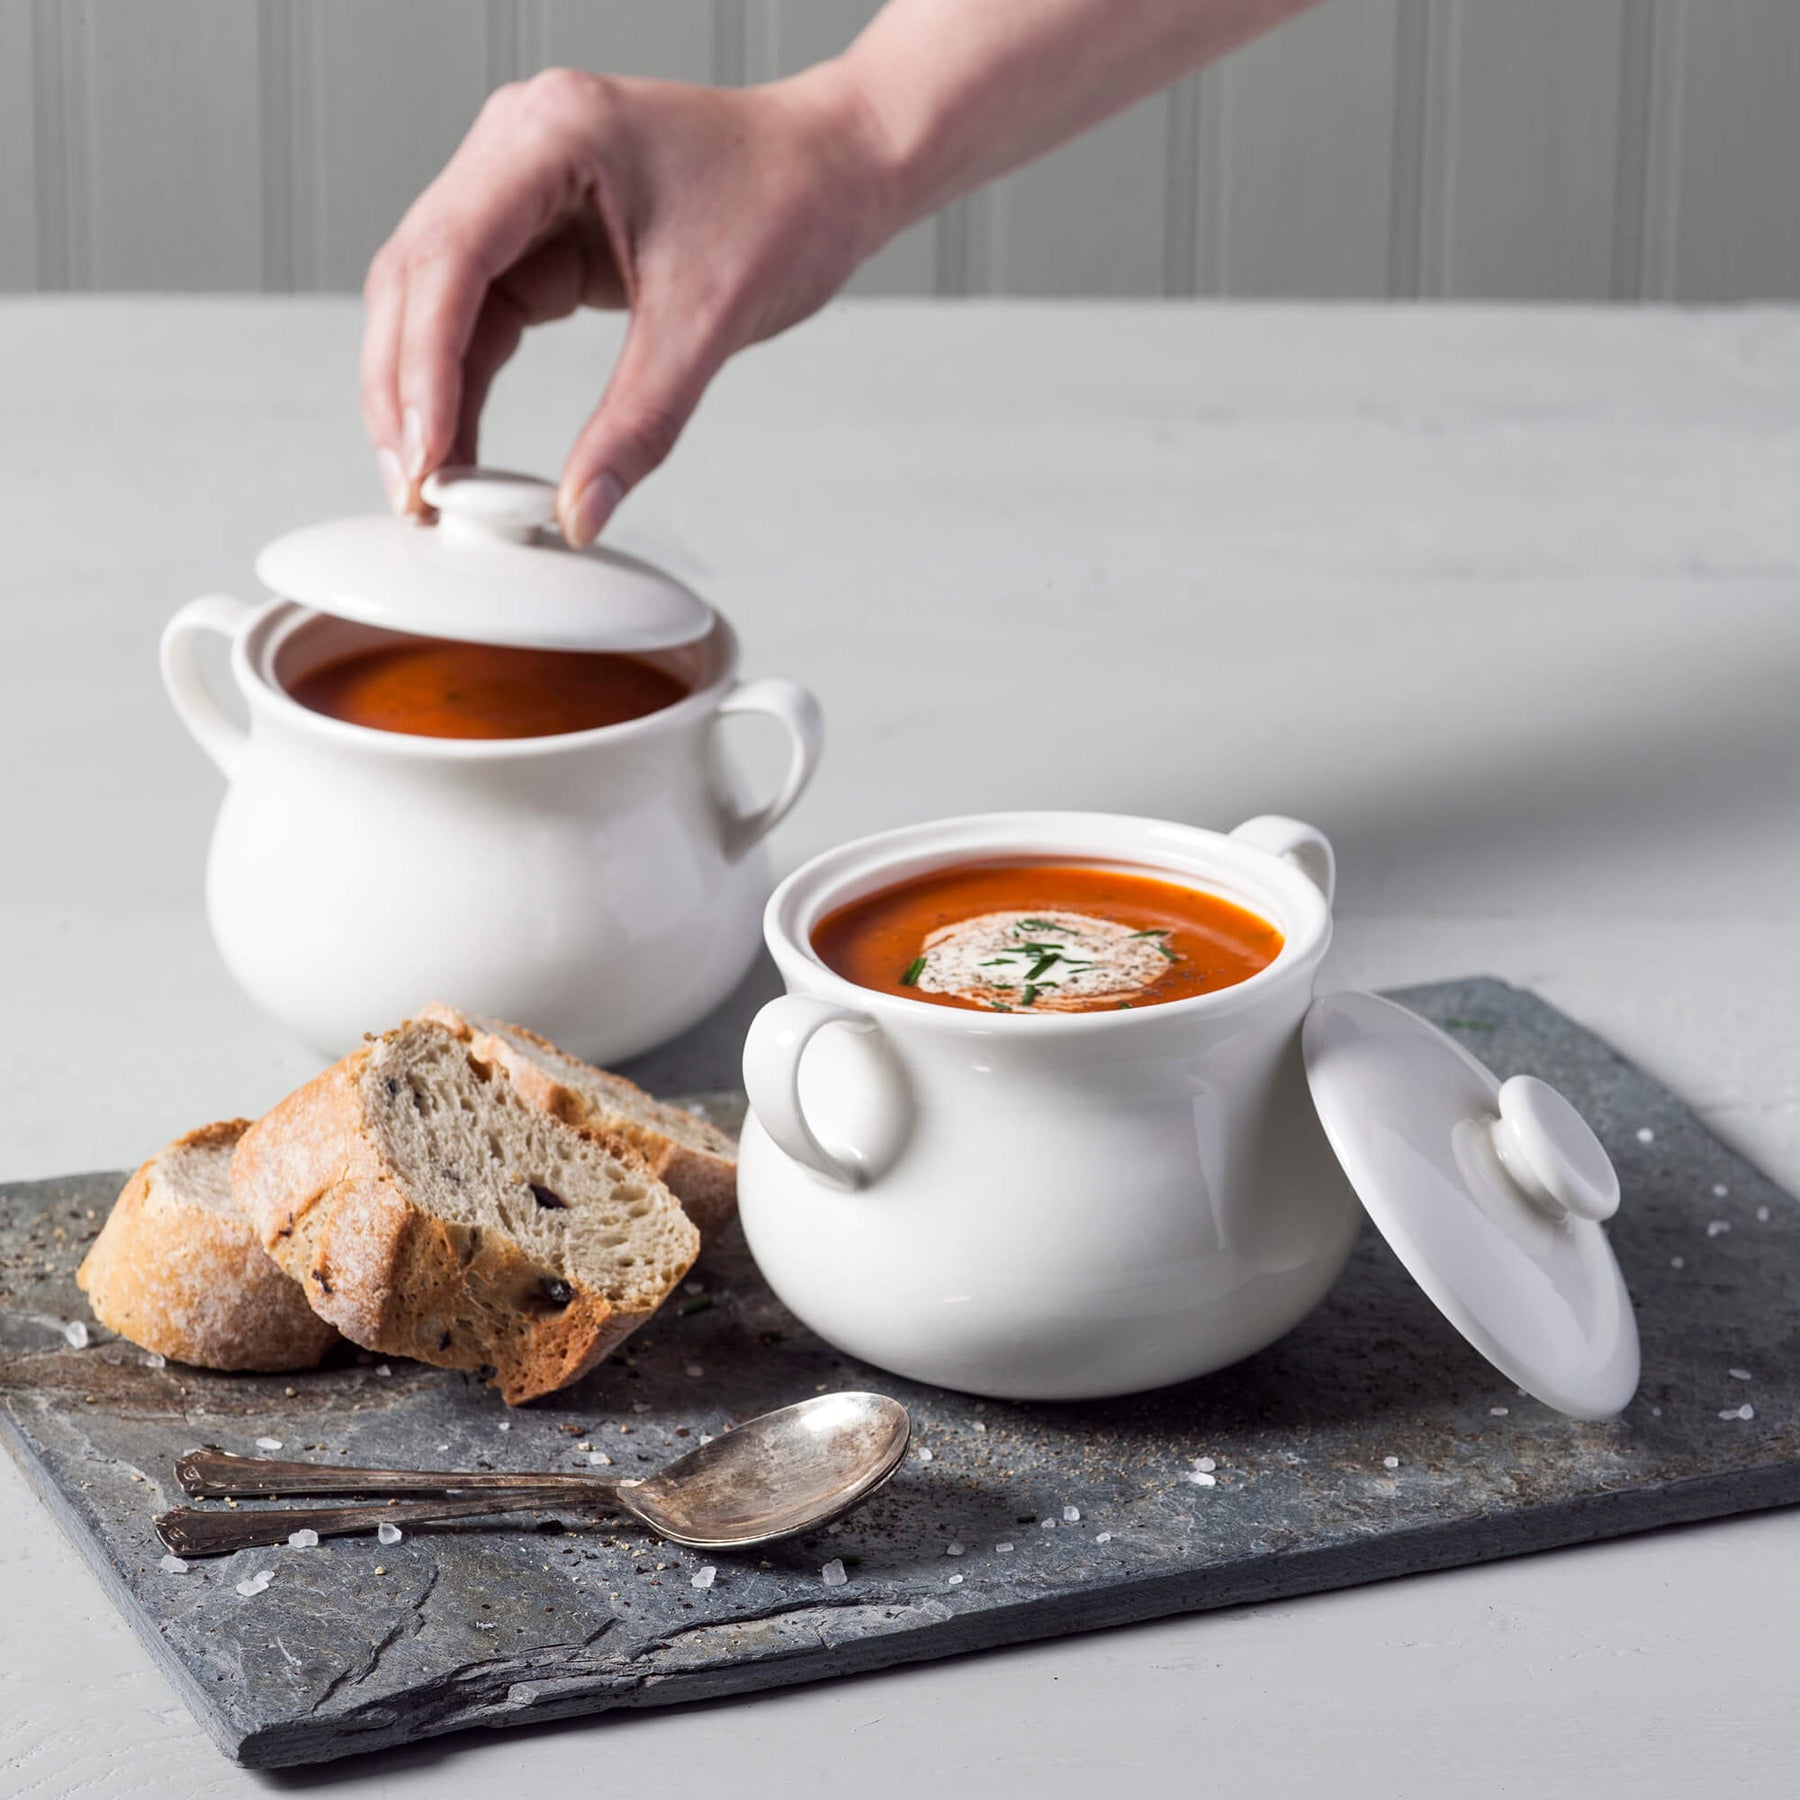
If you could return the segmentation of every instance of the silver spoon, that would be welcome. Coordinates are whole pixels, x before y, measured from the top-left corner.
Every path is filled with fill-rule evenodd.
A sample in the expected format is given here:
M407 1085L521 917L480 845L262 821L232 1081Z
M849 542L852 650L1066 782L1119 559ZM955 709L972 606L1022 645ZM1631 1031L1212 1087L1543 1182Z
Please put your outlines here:
M587 1474L520 1474L339 1468L320 1464L267 1462L214 1451L191 1452L176 1465L184 1487L193 1495L263 1495L334 1492L439 1495L443 1498L319 1508L280 1508L218 1512L179 1507L154 1520L159 1538L176 1554L205 1555L284 1543L292 1532L308 1528L324 1536L371 1531L381 1523L417 1523L558 1506L624 1510L668 1541L699 1549L729 1550L753 1547L818 1527L864 1500L888 1480L905 1456L911 1425L904 1407L884 1395L847 1391L821 1396L753 1418L639 1481Z

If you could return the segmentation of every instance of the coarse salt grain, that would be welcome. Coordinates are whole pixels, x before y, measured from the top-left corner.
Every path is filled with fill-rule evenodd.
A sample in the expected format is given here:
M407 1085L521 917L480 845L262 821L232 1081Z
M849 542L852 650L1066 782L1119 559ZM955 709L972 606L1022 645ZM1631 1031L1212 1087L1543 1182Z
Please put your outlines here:
M702 1446L710 1443L715 1440L713 1434L705 1433L701 1433L698 1441Z
M1062 1517L1064 1522L1071 1523L1079 1522L1081 1517L1079 1509L1072 1505L1065 1505L1062 1510Z
M606 1453L598 1451L593 1451L588 1454L588 1461L591 1466L611 1466L612 1458Z
M392 1370L390 1365L384 1363L377 1366L375 1373L379 1378L391 1378L392 1374Z
M1654 1132L1652 1128L1646 1127L1639 1127L1635 1134L1638 1142L1645 1144L1651 1143L1654 1139Z
M283 1440L270 1436L262 1436L255 1440L256 1446L261 1449L271 1451L283 1449Z
M693 1588L700 1590L710 1589L714 1584L717 1572L716 1567L712 1565L705 1565L694 1572L690 1579L690 1583Z
M67 1322L63 1329L63 1335L72 1348L81 1349L88 1347L89 1335L86 1324L79 1320Z
M1192 1484L1208 1488L1216 1486L1216 1476L1206 1471L1197 1469L1191 1473L1188 1478Z
M403 1534L399 1527L391 1523L384 1521L378 1525L377 1536L380 1543L385 1546L393 1545L401 1541Z
M1098 1544L1104 1544L1109 1543L1112 1539L1112 1534L1106 1530L1096 1534L1094 1541Z
M1499 1417L1508 1416L1509 1412L1509 1407L1496 1405L1489 1408L1490 1415Z
M1745 1369L1737 1367L1733 1367L1728 1370L1729 1377L1746 1382L1753 1379L1751 1372Z
M685 1369L686 1376L693 1379L704 1377L705 1371L703 1366L696 1363L687 1365Z
M934 1453L930 1448L921 1446L917 1451L917 1459L923 1463L929 1463L934 1460Z
M1218 1467L1215 1459L1210 1456L1201 1456L1192 1459L1193 1467L1203 1472L1212 1472Z
M633 1403L632 1410L634 1414L648 1414L651 1410L650 1403L644 1402Z
M320 1541L318 1532L310 1528L302 1528L290 1534L287 1541L290 1546L297 1549L308 1549L317 1546Z
M497 1428L501 1433L510 1432L512 1427L510 1421L502 1421L498 1423Z
M820 1573L823 1584L829 1587L846 1585L848 1578L842 1559L833 1559L822 1566Z
M684 1291L690 1294L700 1294L703 1290L703 1284L697 1280L691 1280L684 1283Z
M973 1427L974 1431L985 1434L988 1428L985 1422L978 1419L973 1422Z
M1685 1266L1685 1258L1680 1255L1676 1255L1671 1258L1671 1267L1677 1270L1682 1270Z
M964 1578L961 1573L953 1573L947 1579L946 1586L953 1587L959 1585L963 1582Z
M998 1543L995 1547L997 1554L1006 1554L1011 1553L1014 1549L1014 1544L1010 1541Z
M1394 1455L1389 1455L1383 1458L1384 1467L1391 1469L1397 1469L1400 1465L1400 1459Z
M1746 1403L1738 1407L1721 1410L1718 1415L1721 1419L1728 1420L1736 1419L1749 1420L1755 1417L1753 1405Z
M242 1597L254 1597L267 1589L272 1579L273 1571L259 1571L254 1575L241 1580L235 1584L235 1591Z
M1650 1410L1652 1417L1660 1418L1662 1415L1662 1408L1658 1406L1653 1406Z
M951 1557L961 1557L965 1552L965 1546L959 1542L952 1542L946 1547L945 1554Z
M1759 1205L1756 1210L1755 1217L1760 1222L1767 1222L1770 1217L1770 1208L1765 1205Z
M1728 1185L1721 1183L1715 1183L1712 1187L1712 1195L1717 1198L1724 1198L1728 1196L1729 1190Z
M162 1353L151 1352L142 1357L143 1365L150 1368L161 1368L166 1366L166 1358Z
M1708 1222L1707 1235L1711 1238L1729 1232L1731 1227L1728 1221L1718 1220Z
M1046 1531L1055 1529L1056 1521L1048 1519L1040 1520L1040 1529Z
M165 1572L171 1574L181 1574L187 1572L189 1565L187 1561L178 1556L171 1554L165 1554L160 1558L159 1567Z

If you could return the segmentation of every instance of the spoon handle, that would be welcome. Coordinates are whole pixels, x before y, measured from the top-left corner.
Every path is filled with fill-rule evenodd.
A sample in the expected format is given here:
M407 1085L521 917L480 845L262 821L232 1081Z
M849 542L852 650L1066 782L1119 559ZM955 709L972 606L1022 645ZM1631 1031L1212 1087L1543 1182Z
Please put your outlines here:
M322 1537L373 1532L381 1523L413 1524L561 1506L587 1507L599 1500L603 1509L611 1499L584 1488L566 1488L559 1494L544 1490L494 1492L483 1495L385 1504L358 1504L334 1507L214 1511L178 1507L154 1519L157 1535L173 1554L199 1556L223 1554L246 1548L287 1544L291 1533L310 1528Z
M576 1491L610 1499L617 1486L616 1478L575 1472L432 1471L342 1466L300 1461L281 1461L240 1456L209 1446L185 1454L175 1463L175 1473L183 1489L194 1498L289 1496L316 1494L437 1495L499 1491Z

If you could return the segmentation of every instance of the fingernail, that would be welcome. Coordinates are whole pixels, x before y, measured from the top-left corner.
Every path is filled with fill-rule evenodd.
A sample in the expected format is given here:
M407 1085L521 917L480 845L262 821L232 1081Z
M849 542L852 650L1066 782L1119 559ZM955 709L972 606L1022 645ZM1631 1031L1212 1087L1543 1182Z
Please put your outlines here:
M591 543L604 527L623 497L624 491L621 482L610 472L604 472L583 489L565 523L565 535L572 546L579 548Z
M400 459L391 448L381 447L376 450L377 467L391 508L397 514L405 512L409 485Z
M422 418L417 407L407 407L402 415L404 470L410 481L419 481L426 474L425 463L426 454Z

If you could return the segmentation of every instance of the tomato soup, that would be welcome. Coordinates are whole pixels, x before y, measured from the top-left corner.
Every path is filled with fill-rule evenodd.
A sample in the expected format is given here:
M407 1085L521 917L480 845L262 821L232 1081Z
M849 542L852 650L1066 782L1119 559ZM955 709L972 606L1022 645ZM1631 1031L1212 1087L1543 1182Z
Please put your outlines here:
M946 1006L999 1011L1082 1012L1141 1007L1194 997L1242 982L1275 960L1285 941L1270 923L1229 901L1152 875L1103 866L1012 860L957 865L866 895L828 914L812 932L813 949L831 970L864 988Z
M287 690L297 702L328 717L378 730L426 737L471 739L519 739L578 732L637 719L675 704L689 691L674 676L628 655L544 650L419 638L371 647L329 662L290 683Z

